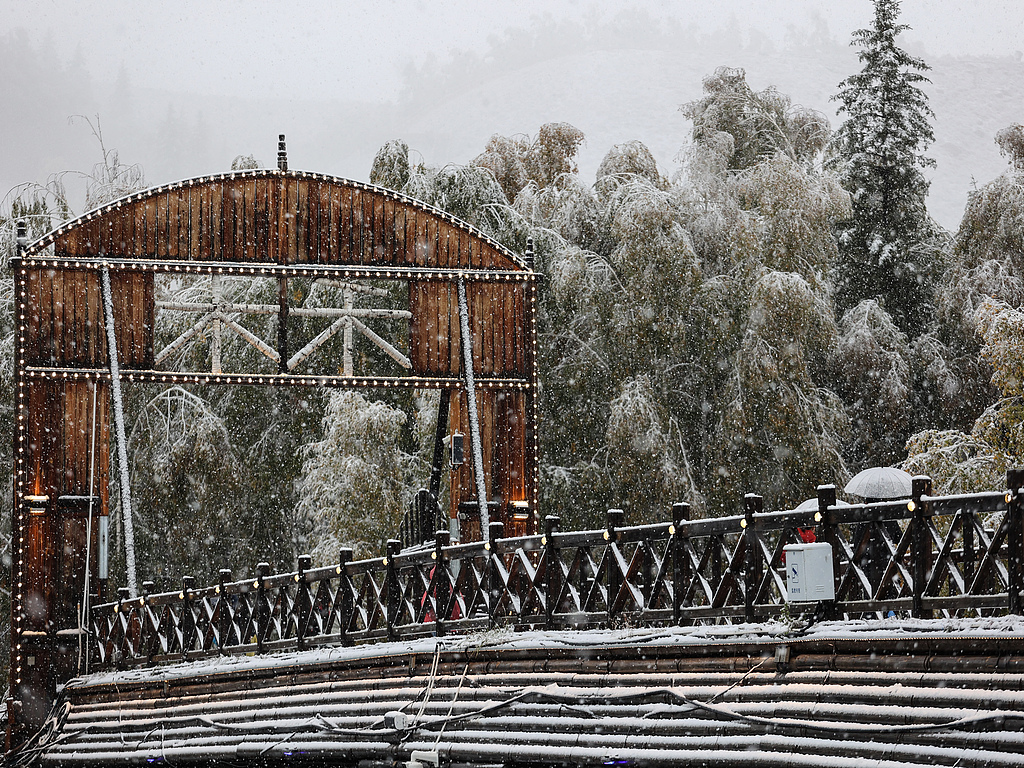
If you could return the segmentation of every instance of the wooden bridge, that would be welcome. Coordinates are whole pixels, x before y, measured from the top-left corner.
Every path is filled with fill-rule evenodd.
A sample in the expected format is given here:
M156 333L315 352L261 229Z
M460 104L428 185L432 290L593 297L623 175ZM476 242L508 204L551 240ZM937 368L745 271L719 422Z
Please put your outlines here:
M561 531L557 517L539 518L535 351L536 280L529 249L520 257L448 215L391 191L288 168L282 140L278 169L207 176L141 192L90 212L31 244L21 235L14 265L17 318L14 543L8 761L11 765L122 764L497 765L601 764L796 765L1019 764L1024 753L1024 637L1015 623L1024 590L1021 471L1008 473L1007 489L965 496L933 497L928 478L916 478L910 499L837 507L834 487L821 486L816 510L766 511L755 494L736 501L743 515L691 521L687 505L675 505L660 524L628 527L615 509L599 531ZM157 593L127 565L127 583L111 601L106 564L109 481L117 481L126 536L132 521L120 388L140 383L441 389L432 476L403 532L417 547L390 542L385 556L356 561L346 549L325 568L302 557L293 572L273 574L265 563L242 581L223 570L217 583ZM820 607L821 631L786 616L784 550L809 529L832 547L836 601ZM345 295L338 307L294 307L287 285L293 280L328 281ZM471 457L452 472L449 508L437 509L444 441L465 431ZM354 306L354 296L381 281L402 284L409 303L372 313ZM278 302L241 305L224 298L224 280L271 281ZM209 299L198 303L158 301L159 281L208 280ZM351 341L359 332L387 358L380 369L355 371ZM236 334L252 351L239 370L227 370L221 351L222 334ZM188 367L178 352L202 334L210 338L209 369ZM373 318L408 323L405 348L372 330ZM173 339L160 331L161 317L183 312L196 321ZM341 364L316 355L335 333L343 337ZM276 317L276 339L259 337L251 316Z
M916 478L912 499L837 507L834 486L821 487L817 511L763 512L759 496L747 495L745 515L689 521L687 504L674 505L671 523L622 527L622 512L610 511L605 530L560 532L557 518L547 517L543 534L503 539L501 523L491 523L488 540L450 545L447 531L439 531L431 546L402 551L395 540L384 557L353 561L349 550L342 550L337 564L316 568L304 557L295 572L270 575L267 565L258 566L256 578L234 581L226 570L217 584L199 587L187 577L178 591L130 597L123 589L119 601L92 607L90 669L104 669L235 654L247 654L468 633L504 626L515 630L742 623L778 619L787 604L784 546L801 542L800 530L814 530L833 547L836 600L822 607L829 619L879 617L895 614L923 618L1019 614L1023 585L1020 565L1021 501L1014 486L1024 475L1010 473L1011 490L962 496L931 497L927 478Z

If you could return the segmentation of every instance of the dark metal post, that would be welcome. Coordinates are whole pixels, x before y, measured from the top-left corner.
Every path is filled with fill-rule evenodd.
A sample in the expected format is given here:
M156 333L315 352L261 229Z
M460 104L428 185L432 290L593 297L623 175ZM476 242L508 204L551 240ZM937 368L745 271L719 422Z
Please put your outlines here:
M451 389L441 389L435 432L433 455L429 485L431 495L436 505L440 497L440 490L443 473L444 461L444 441L448 431L451 394Z
M288 346L288 319L289 315L288 292L288 277L279 277L278 282L278 301L279 305L278 318L278 333L277 350L279 357L279 374L288 374L288 361L289 357Z
M960 513L962 544L962 568L964 583L964 595L972 594L975 571L975 558L974 523L975 517L972 505L964 505Z
M746 494L744 498L743 538L745 546L744 551L745 557L743 578L744 582L744 593L745 621L750 622L756 621L756 600L761 581L761 562L755 515L763 512L763 498L755 494Z
M144 642L147 638L146 633L146 628L148 621L148 611L149 598L156 588L153 581L144 581L141 586L141 594L138 604L138 610L141 634L139 644L139 654L145 653L148 660L152 662L152 657L156 654L156 650L159 645L159 639L157 635L157 628L154 623L152 634L148 636L148 643L144 647ZM87 652L86 657L87 670L89 658ZM85 646L88 652L89 645Z
M681 624L682 608L690 602L684 598L689 592L692 579L691 564L688 552L689 544L689 535L690 505L686 503L675 503L672 507L673 530L671 534L672 579L673 623L677 625Z
M387 626L387 634L390 640L397 636L395 626L400 607L401 593L395 557L401 550L401 541L394 539L389 539L386 544L386 566L385 599Z
M271 572L270 563L262 562L257 565L256 585L257 589L257 619L256 623L257 635L257 652L263 653L265 640L269 623L269 613L267 604L266 587L265 581Z
M930 504L922 501L922 497L931 494L931 479L926 476L917 476L912 479L912 498L910 502L914 516L911 523L914 528L912 534L913 579L912 604L912 616L916 618L930 618L932 612L923 610L923 598L930 572L932 548L928 531L928 515Z
M840 574L841 562L840 558L841 548L838 524L834 512L830 511L828 507L834 507L837 502L836 486L832 484L826 484L817 486L818 508L815 517L815 523L821 526L822 540L831 546L833 570L834 587L837 599L826 608L826 617L831 620L838 619L838 592L841 581Z
M1010 614L1021 615L1021 592L1024 587L1024 564L1022 558L1023 538L1021 489L1024 488L1024 468L1015 468L1007 471L1008 504L1007 515L1007 561L1008 583L1008 607Z
M230 641L231 623L231 608L227 593L227 585L232 579L232 573L230 569L219 569L217 592L218 598L217 616L218 620L218 646L221 654L227 654L226 647Z
M296 592L293 610L295 616L297 644L300 650L306 647L305 640L312 609L312 605L308 591L306 572L312 565L312 559L310 555L304 554L298 557L298 572L296 576Z
M544 521L543 550L544 568L542 583L542 591L545 602L545 626L549 628L554 626L554 618L557 612L561 586L561 571L560 560L555 540L555 536L559 528L560 520L559 516L547 515Z
M339 553L339 563L336 570L339 577L338 591L336 597L338 632L342 644L347 646L351 642L348 636L348 630L351 625L353 610L353 598L351 584L347 569L347 564L352 561L354 553L351 548L340 548Z
M417 543L421 543L428 540L428 536L432 533L436 531L436 522L434 518L433 510L434 506L431 502L430 493L428 489L421 489L417 492L416 501L417 525L418 539Z
M16 224L16 255L20 259L27 247L28 242L27 223L25 219L19 219Z
M434 563L433 574L435 613L435 635L439 637L445 636L446 628L446 622L452 614L451 601L452 591L449 575L447 558L444 548L450 546L450 534L448 530L438 529L435 534Z
M622 584L622 577L615 554L617 548L615 543L618 537L617 529L623 525L624 519L624 511L620 509L608 509L606 516L606 530L604 536L607 543L605 547L606 579L606 607L608 620L612 620L614 617L617 600Z
M187 659L190 651L194 646L197 632L194 609L194 603L192 591L195 583L194 577L188 576L182 576L182 589L179 596L182 601L182 657Z
M278 169L282 171L288 171L288 166L286 144L286 138L285 134L279 134L278 157Z

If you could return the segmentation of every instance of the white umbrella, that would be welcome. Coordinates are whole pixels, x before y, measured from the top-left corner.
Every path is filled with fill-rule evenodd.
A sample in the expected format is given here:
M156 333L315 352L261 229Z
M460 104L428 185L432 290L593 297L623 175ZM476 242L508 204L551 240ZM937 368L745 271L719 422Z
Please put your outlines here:
M802 512L807 511L818 511L818 499L815 497L806 500L797 506L794 511L798 511ZM833 506L838 507L846 507L851 505L848 502L841 500L837 500Z
M907 498L912 495L912 476L907 472L891 467L874 467L863 470L850 480L843 490L847 493L853 494L866 499L894 499Z

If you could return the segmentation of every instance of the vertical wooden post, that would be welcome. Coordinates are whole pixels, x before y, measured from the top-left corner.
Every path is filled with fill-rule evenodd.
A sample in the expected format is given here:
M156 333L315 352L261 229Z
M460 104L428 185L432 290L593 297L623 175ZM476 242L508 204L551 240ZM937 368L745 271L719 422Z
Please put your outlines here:
M926 476L917 476L912 479L912 503L914 516L911 523L914 528L912 534L913 579L912 604L912 616L916 618L931 618L931 612L923 610L923 598L931 568L932 550L930 538L928 534L928 513L930 504L922 501L922 497L931 494L931 479Z
M227 653L226 648L230 639L231 625L232 621L230 603L228 598L226 585L232 581L232 571L228 569L219 569L217 589L218 601L217 615L218 621L218 643L219 651L223 656Z
M606 530L603 536L606 542L605 549L606 577L606 606L607 616L610 622L614 617L616 600L621 589L622 574L619 569L617 559L615 558L616 542L618 537L617 528L621 527L624 521L624 511L620 509L609 509L606 514Z
M670 549L672 560L672 580L673 624L681 625L682 608L690 602L684 599L690 588L692 579L691 564L688 552L689 536L690 505L686 503L674 503L672 507L672 528Z
M1024 587L1024 564L1022 560L1024 545L1024 525L1022 525L1022 505L1021 492L1024 487L1024 468L1015 468L1007 471L1008 506L1007 513L1007 562L1008 584L1008 609L1011 614L1021 615L1021 592Z
M354 608L352 591L350 578L347 569L347 564L352 561L354 552L351 548L340 548L339 553L339 563L336 570L339 577L339 582L335 602L337 609L338 632L342 645L348 645L352 643L347 633L351 625Z
M745 561L744 562L744 593L745 621L750 622L756 621L756 600L761 581L761 559L758 540L755 515L763 512L763 498L755 494L746 494L744 498L744 528L743 532Z
M547 514L544 521L544 528L543 543L544 573L542 581L542 592L545 602L545 626L549 628L554 627L561 587L561 573L560 560L555 540L560 524L560 517Z

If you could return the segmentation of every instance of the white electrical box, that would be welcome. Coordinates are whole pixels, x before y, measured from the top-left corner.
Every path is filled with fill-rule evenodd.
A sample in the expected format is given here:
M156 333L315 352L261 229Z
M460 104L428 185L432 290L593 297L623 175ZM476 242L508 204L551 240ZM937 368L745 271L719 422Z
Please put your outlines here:
M787 580L787 600L794 603L803 602L815 602L835 599L833 560L831 544L818 542L784 546Z

